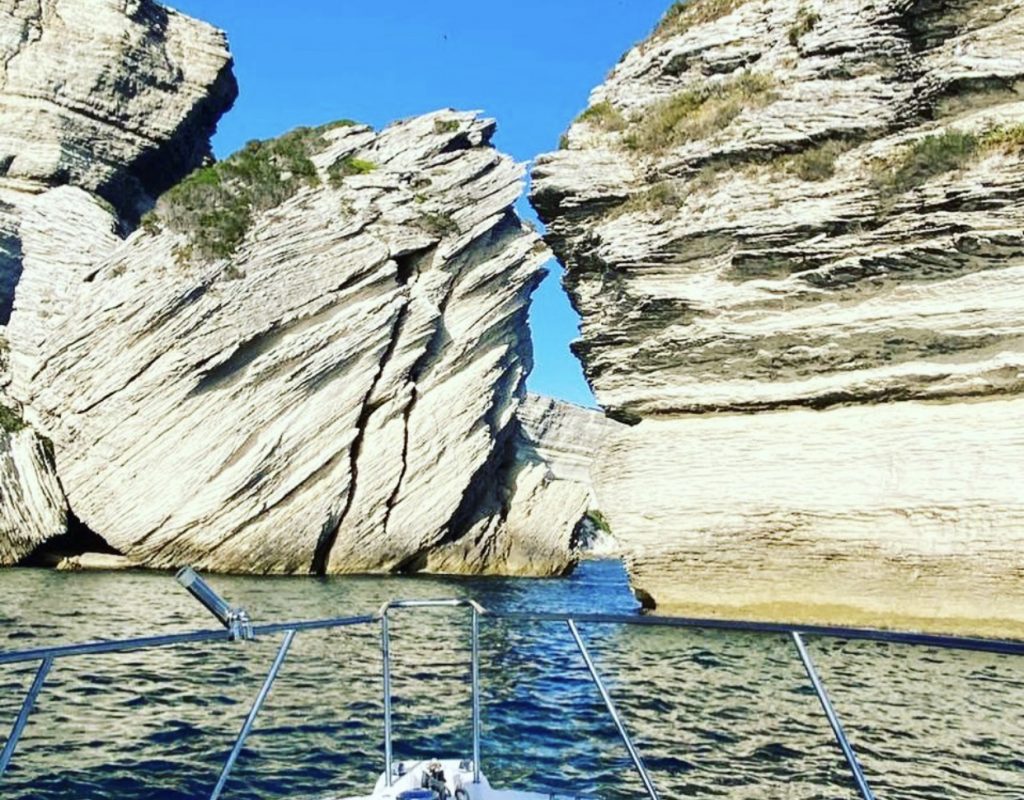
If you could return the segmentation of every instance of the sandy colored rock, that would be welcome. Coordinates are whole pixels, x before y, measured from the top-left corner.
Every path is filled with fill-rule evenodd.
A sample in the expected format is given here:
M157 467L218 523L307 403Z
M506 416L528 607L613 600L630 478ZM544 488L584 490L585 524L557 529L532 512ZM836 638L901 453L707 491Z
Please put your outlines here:
M500 496L477 509L482 518L472 534L429 555L428 568L438 572L456 571L463 562L481 564L480 571L492 574L550 576L566 574L595 543L585 516L596 504L592 475L593 461L611 434L624 426L609 420L599 411L536 394L528 394L516 411L518 428L513 451L513 462L503 470L504 480ZM611 554L612 544L602 539L603 554Z
M67 557L60 560L55 567L58 571L116 571L132 569L138 566L128 558L120 555L104 553L88 552L80 555Z
M582 340L575 346L600 403L612 415L641 425L615 437L615 448L596 488L618 538L629 548L634 583L667 610L760 609L771 618L807 619L809 603L840 609L832 619L888 624L897 613L938 629L959 620L1002 616L1024 627L1023 604L993 607L992 593L1020 597L1019 504L1005 493L990 497L976 475L955 471L965 483L945 499L934 491L914 502L899 493L848 494L842 479L815 482L813 499L784 489L795 451L811 477L834 474L833 451L873 464L894 437L923 460L897 459L888 467L894 484L946 486L949 466L974 459L991 437L1011 446L1017 433L1010 416L998 412L1024 388L1024 159L1024 4L1017 0L988 3L760 2L695 3L626 56L591 97L591 110L568 130L566 149L537 159L532 200L549 228L548 242L567 266L566 285L582 318ZM941 411L913 413L906 441L892 431L890 420L911 412L891 402L942 401L965 431L940 453L925 446L940 430ZM998 466L1005 481L1024 485L1024 462L1017 455ZM728 424L728 458L703 437ZM882 563L856 592L850 583L878 557ZM969 578L990 559L1003 559L974 587ZM750 467L739 454L770 454L772 464ZM846 579L824 580L837 566L850 564ZM781 427L807 430L776 443ZM843 413L858 413L856 426L837 425ZM911 581L920 562L932 581ZM754 411L720 422L714 413ZM841 507L841 525L822 509ZM858 411L807 412L856 405ZM743 513L710 513L733 504Z
M221 114L231 105L237 93L224 33L149 0L2 0L0 10L0 172L10 183L37 182L48 185L69 183L94 191L128 211L136 198L162 192L210 154L209 139Z
M795 618L804 622L878 624L1004 635L1021 632L1019 612L1024 602L1024 508L1019 471L1024 460L1024 398L948 404L915 402L842 407L824 411L784 410L751 416L730 414L647 420L612 439L598 462L596 477L602 504L615 532L630 548L628 559L641 587L654 586L659 607L684 608L698 615L764 619ZM877 427L886 435L863 435Z
M219 116L231 105L237 92L224 33L147 0L0 0L0 405L18 410L20 404L11 396L6 331L23 268L22 223L40 194L55 186L81 187L99 196L83 219L64 213L75 210L59 202L47 208L45 223L78 231L55 237L74 268L68 275L50 274L40 294L27 293L38 306L33 341L40 341L58 316L68 280L82 279L80 267L94 256L90 241L114 242L126 224L109 216L112 203L131 221L162 191L210 156L209 140ZM29 542L64 533L65 503L48 459L8 474L4 497L0 497L0 561L18 559ZM40 254L47 249L45 225L36 227L36 247ZM97 232L87 229L93 221L101 226ZM18 474L26 483L11 484Z
M521 423L521 459L541 462L547 465L553 477L578 482L592 489L592 471L595 457L607 438L625 427L607 418L600 410L587 408L541 395L528 394L517 413Z

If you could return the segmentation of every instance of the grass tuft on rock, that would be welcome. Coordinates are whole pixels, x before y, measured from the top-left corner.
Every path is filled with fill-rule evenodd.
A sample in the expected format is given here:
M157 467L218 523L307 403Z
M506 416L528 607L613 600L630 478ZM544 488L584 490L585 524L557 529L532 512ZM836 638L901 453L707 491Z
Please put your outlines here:
M323 135L327 130L352 123L344 120L316 128L299 128L273 140L251 141L226 160L198 169L162 196L142 223L147 230L155 231L164 226L189 236L194 256L208 260L230 257L241 243L256 213L276 207L294 195L302 187L319 185L320 179L311 157L329 144Z
M897 196L912 191L938 176L966 168L983 156L993 153L1016 155L1024 152L1024 123L990 128L982 133L965 132L953 129L924 137L906 147L893 158L879 161L874 165L871 183L879 195L883 210L891 209Z
M15 433L25 428L26 424L24 420L18 412L4 405L0 404L0 429L7 433Z
M656 154L684 143L709 136L728 127L745 109L763 107L774 99L774 81L770 76L748 72L744 72L737 76L722 82L705 84L687 89L645 110L644 115L636 120L624 138L624 142L630 150L647 154Z
M794 47L798 46L801 38L812 31L820 21L821 17L817 12L805 7L801 7L794 23L790 28L788 32L788 39L790 44Z
M1024 151L1024 123L1010 126L1003 126L992 129L982 135L980 145L984 151L999 151L1008 154L1014 154Z
M328 167L327 172L330 185L335 188L339 187L347 176L368 174L376 169L377 165L372 162L349 155L337 160Z
M437 134L447 134L457 132L460 128L460 124L458 120L454 119L443 120L441 119L436 119L434 125L434 132Z
M442 212L424 212L416 219L415 223L421 230L433 236L442 237L449 235L456 235L461 233L461 228L450 214Z
M851 149L852 143L837 140L832 140L795 155L782 160L782 165L785 171L804 181L811 182L819 182L832 178L835 173L835 164L839 156Z
M577 117L576 122L584 122L600 129L611 132L623 130L627 124L625 117L607 101L602 101L586 109Z
M680 34L697 25L713 22L737 9L749 0L684 0L674 2L655 28L654 35L660 37Z
M611 216L614 218L625 214L636 213L653 213L662 215L681 206L685 198L681 196L676 186L670 181L662 181L652 185L645 190L634 193L623 203L613 210Z
M881 196L888 197L905 193L925 184L933 177L966 167L979 152L981 140L976 134L953 130L923 137L906 148L893 159L876 163L872 183Z
M604 514L599 509L591 509L586 512L585 516L593 524L595 528L610 536L612 532L610 524Z

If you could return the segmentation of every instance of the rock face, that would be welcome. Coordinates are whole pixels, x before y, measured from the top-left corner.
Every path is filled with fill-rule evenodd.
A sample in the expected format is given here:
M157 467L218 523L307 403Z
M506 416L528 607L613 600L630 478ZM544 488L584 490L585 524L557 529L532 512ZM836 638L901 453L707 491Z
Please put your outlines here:
M549 242L568 268L566 284L583 319L579 354L602 407L637 426L614 437L597 478L599 498L629 556L634 581L661 606L705 613L994 631L1024 631L1024 498L1008 487L1024 484L1024 446L1019 426L1024 360L1024 2L988 2L695 0L671 12L651 38L625 56L565 138L566 149L537 160L532 200L549 227Z
M607 418L602 412L536 394L528 394L518 412L521 425L520 444L520 458L546 464L554 479L573 481L587 488L593 502L594 498L592 472L596 456L610 436L626 427Z
M623 426L609 420L600 412L535 394L528 394L517 410L518 430L514 447L514 460L506 469L505 510L494 518L501 523L490 537L462 540L431 555L429 567L445 572L465 561L482 564L484 571L493 574L555 575L567 573L580 557L597 544L607 553L613 545L602 531L591 531L586 514L597 506L591 471L595 457L612 433Z
M494 123L464 113L438 112L380 131L349 124L296 132L275 142L254 145L222 164L200 171L160 201L153 216L123 242L116 234L117 219L81 188L59 187L37 197L23 223L24 270L9 331L14 393L31 421L53 440L61 480L72 507L86 525L135 562L160 567L191 563L208 570L284 573L435 569L484 572L495 568L492 543L517 523L510 497L521 491L513 474L517 410L531 358L526 319L529 296L542 276L548 249L511 211L522 187L523 168L489 146ZM563 546L555 565L534 557L522 569L543 574L564 569L570 555Z
M20 223L22 207L47 187L69 184L95 192L132 220L158 195L180 179L210 155L209 139L221 114L230 107L238 93L223 32L147 0L3 0L0 4L0 300L0 326L7 323L21 268Z
M224 34L208 26L146 0L0 0L0 412L19 418L22 411L7 392L10 379L5 328L10 319L15 292L23 272L23 222L41 193L54 186L77 186L94 193L106 207L115 206L129 223L162 191L180 179L209 155L209 138L220 115L231 105L237 92ZM62 531L67 509L48 459L25 460L42 446L29 430L3 443L9 453L19 453L17 468L7 472L0 502L0 564L24 554L27 541L36 545ZM61 240L63 245L78 250L78 240ZM108 214L100 222L106 231L112 228ZM70 276L53 276L54 288ZM82 242L90 241L93 232L85 230ZM55 502L45 511L38 503ZM27 483L11 483L20 477Z
M209 155L209 138L221 114L232 104L237 93L224 33L148 0L2 0L0 14L0 172L10 183L72 184L96 192L121 209L131 211L133 200L156 195L171 186Z
M64 498L44 446L30 429L12 433L0 432L0 566L16 563L31 552L41 543L64 532L67 520Z

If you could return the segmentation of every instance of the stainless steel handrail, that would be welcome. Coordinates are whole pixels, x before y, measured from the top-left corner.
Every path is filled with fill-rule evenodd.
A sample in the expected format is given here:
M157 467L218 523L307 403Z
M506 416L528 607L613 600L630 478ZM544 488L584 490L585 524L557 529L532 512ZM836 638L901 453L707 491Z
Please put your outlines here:
M225 786L231 771L254 724L257 715L261 709L275 681L296 634L295 630L288 630L285 635L263 684L248 713L209 800L218 800Z
M473 707L473 766L475 783L480 781L481 740L479 648L479 621L481 617L521 622L558 622L567 624L651 798L658 798L641 756L632 743L578 631L578 623L609 624L737 631L764 634L785 634L792 639L861 794L864 800L875 799L802 638L806 635L1024 656L1024 641L947 636L858 628L792 625L731 620L630 615L503 612L492 612L470 598L431 600L402 600L385 603L375 614L289 622L251 626L253 637L284 633L284 640L233 746L211 798L217 800L298 631L323 630L380 622L384 669L385 753L387 783L392 784L392 752L389 619L391 610L466 606L472 609L471 652ZM0 780L5 772L54 661L75 656L125 652L187 644L236 639L231 630L219 629L122 640L100 641L16 651L0 651L0 665L39 661L40 665L0 756Z
M793 631L792 639L824 712L829 722L846 759L863 800L875 800L864 774L862 768L848 739L807 649L799 632Z
M393 786L393 745L390 648L389 637L389 612L398 609L414 609L448 607L470 607L472 612L471 631L472 738L473 756L473 784L480 784L481 732L479 667L479 615L490 613L482 605L470 598L445 598L429 600L406 600L388 601L380 607L377 614L381 623L381 635L384 719L385 729L385 781L387 786Z
M11 732L0 755L0 778L4 774L27 722L30 713L41 690L54 661L53 657L46 657L41 662L34 679L20 709Z
M594 663L574 621L570 618L567 622L571 634L594 681L613 721L641 778L647 792L651 800L660 800L654 784L640 755L636 749L598 672Z

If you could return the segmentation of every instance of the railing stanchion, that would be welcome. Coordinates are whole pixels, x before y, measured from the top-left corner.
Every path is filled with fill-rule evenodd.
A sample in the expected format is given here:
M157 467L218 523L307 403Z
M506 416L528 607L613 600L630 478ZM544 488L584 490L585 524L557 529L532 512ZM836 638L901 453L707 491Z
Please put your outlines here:
M481 767L480 763L481 755L481 728L479 654L479 614L475 605L472 609L472 702L473 754L473 784L480 784Z
M393 783L392 768L392 717L391 694L391 671L390 658L389 627L387 609L381 614L381 639L383 671L385 759L385 772L386 786L391 787Z
M267 697L289 650L296 633L294 630L288 630L285 635L264 682L251 707L220 775L218 782L210 796L210 800L218 800L225 786L231 771L254 724L255 720Z
M864 800L875 800L873 794L854 751L844 732L843 728L807 649L799 632L793 631L791 635L804 667L816 693L823 710L826 715L852 773L859 792Z
M27 723L28 718L33 708L53 663L53 656L44 658L41 662L31 686L24 700L21 708L0 756L0 777L3 776L13 756L15 749Z
M659 796L640 755L633 743L620 718L612 700L599 675L573 619L568 619L566 622L589 671L594 681L642 780L649 796L653 800L659 800Z

